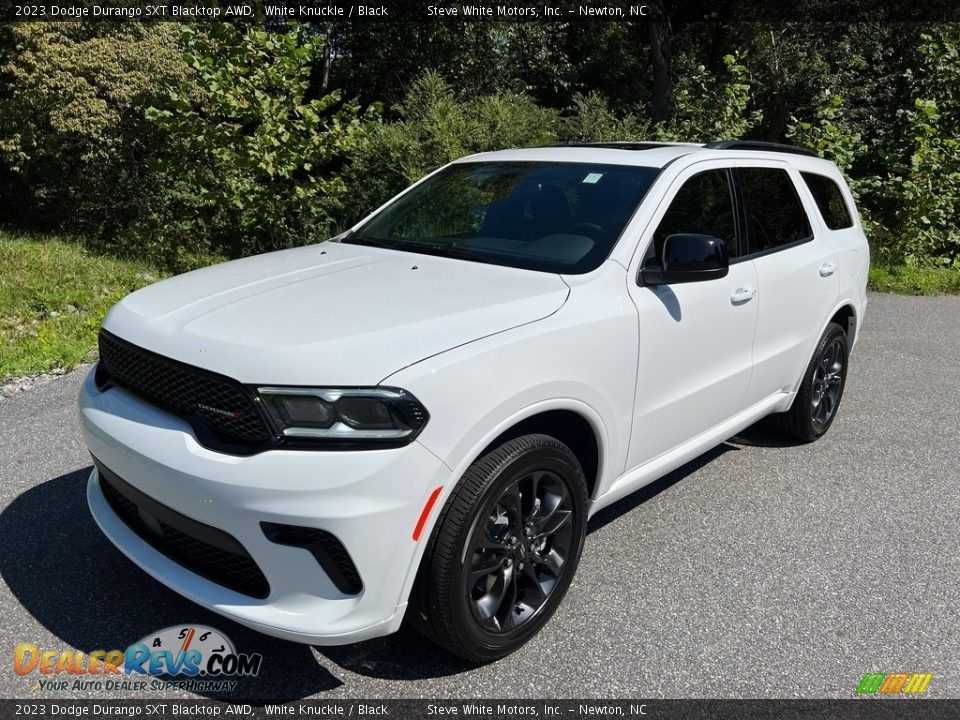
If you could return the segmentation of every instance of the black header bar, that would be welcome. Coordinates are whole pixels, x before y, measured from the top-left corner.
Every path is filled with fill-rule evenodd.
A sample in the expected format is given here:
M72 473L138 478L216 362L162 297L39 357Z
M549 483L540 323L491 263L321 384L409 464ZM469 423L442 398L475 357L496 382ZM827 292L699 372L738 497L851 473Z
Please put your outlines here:
M595 720L608 717L632 720L773 720L790 720L797 717L807 720L916 720L956 718L960 709L960 701L915 699L783 700L550 700L537 699L509 700L305 700L272 703L194 699L113 700L106 698L96 700L46 699L34 698L23 700L0 700L0 718L37 717L52 720L63 718L125 718L147 716L157 719L211 717L257 720L268 718L313 718L367 720L424 720L454 716L454 720L517 720L521 718L541 720Z
M917 0L907 3L894 0L797 0L788 3L769 0L577 0L485 2L452 2L448 0L372 0L365 2L350 0L278 0L274 2L259 0L35 0L0 0L0 22L37 22L90 20L124 22L191 22L220 21L262 23L304 22L308 23L353 22L643 22L663 20L674 22L720 21L735 22L879 22L960 21L960 3L956 0Z

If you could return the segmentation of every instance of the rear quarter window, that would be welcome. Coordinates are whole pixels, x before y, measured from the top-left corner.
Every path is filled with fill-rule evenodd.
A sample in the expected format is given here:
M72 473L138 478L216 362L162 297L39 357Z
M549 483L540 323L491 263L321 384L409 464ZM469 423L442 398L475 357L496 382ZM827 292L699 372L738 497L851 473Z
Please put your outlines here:
M812 230L794 184L788 173L784 169L747 167L740 170L746 220L749 254L767 252L812 239Z
M813 196L821 215L828 229L837 230L852 227L853 221L842 192L840 188L835 181L825 176L813 173L803 172L801 174L805 183Z

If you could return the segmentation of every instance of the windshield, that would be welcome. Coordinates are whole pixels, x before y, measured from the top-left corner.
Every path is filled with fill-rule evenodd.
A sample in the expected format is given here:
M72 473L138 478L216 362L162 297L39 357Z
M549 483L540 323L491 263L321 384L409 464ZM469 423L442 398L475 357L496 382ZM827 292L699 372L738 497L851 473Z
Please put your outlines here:
M605 260L631 216L659 172L657 168L576 163L482 162L450 165L386 207L342 242L371 245L543 271L578 274L592 271Z

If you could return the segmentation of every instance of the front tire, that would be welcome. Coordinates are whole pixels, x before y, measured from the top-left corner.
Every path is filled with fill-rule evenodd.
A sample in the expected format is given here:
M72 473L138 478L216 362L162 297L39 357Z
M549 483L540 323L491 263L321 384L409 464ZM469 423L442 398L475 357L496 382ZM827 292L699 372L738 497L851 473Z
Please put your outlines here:
M804 374L800 387L789 411L773 416L773 420L783 434L805 443L813 442L826 433L835 418L844 390L848 364L849 350L846 332L840 325L830 322L822 336Z
M479 458L464 474L441 513L431 537L414 591L418 629L444 648L469 661L481 663L499 659L521 647L545 625L565 595L580 559L586 531L587 489L583 471L573 451L551 436L532 434L510 440Z

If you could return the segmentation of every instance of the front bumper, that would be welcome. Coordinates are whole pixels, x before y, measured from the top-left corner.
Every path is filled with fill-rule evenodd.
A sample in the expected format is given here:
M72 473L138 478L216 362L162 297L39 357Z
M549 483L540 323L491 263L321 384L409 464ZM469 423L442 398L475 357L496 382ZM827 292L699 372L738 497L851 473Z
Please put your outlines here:
M358 452L274 450L243 458L217 453L200 445L185 422L154 407L118 387L99 392L91 372L80 391L80 410L86 445L99 462L136 490L181 515L220 530L235 538L256 562L269 584L269 594L262 599L231 590L190 570L153 547L122 520L105 498L96 468L91 474L86 493L90 509L101 530L127 557L159 581L198 604L267 634L310 644L345 644L391 633L400 626L421 549L411 534L433 489L448 482L449 469L416 441L404 448ZM364 584L356 596L340 591L307 549L270 542L261 526L262 522L319 528L333 534L345 546Z

